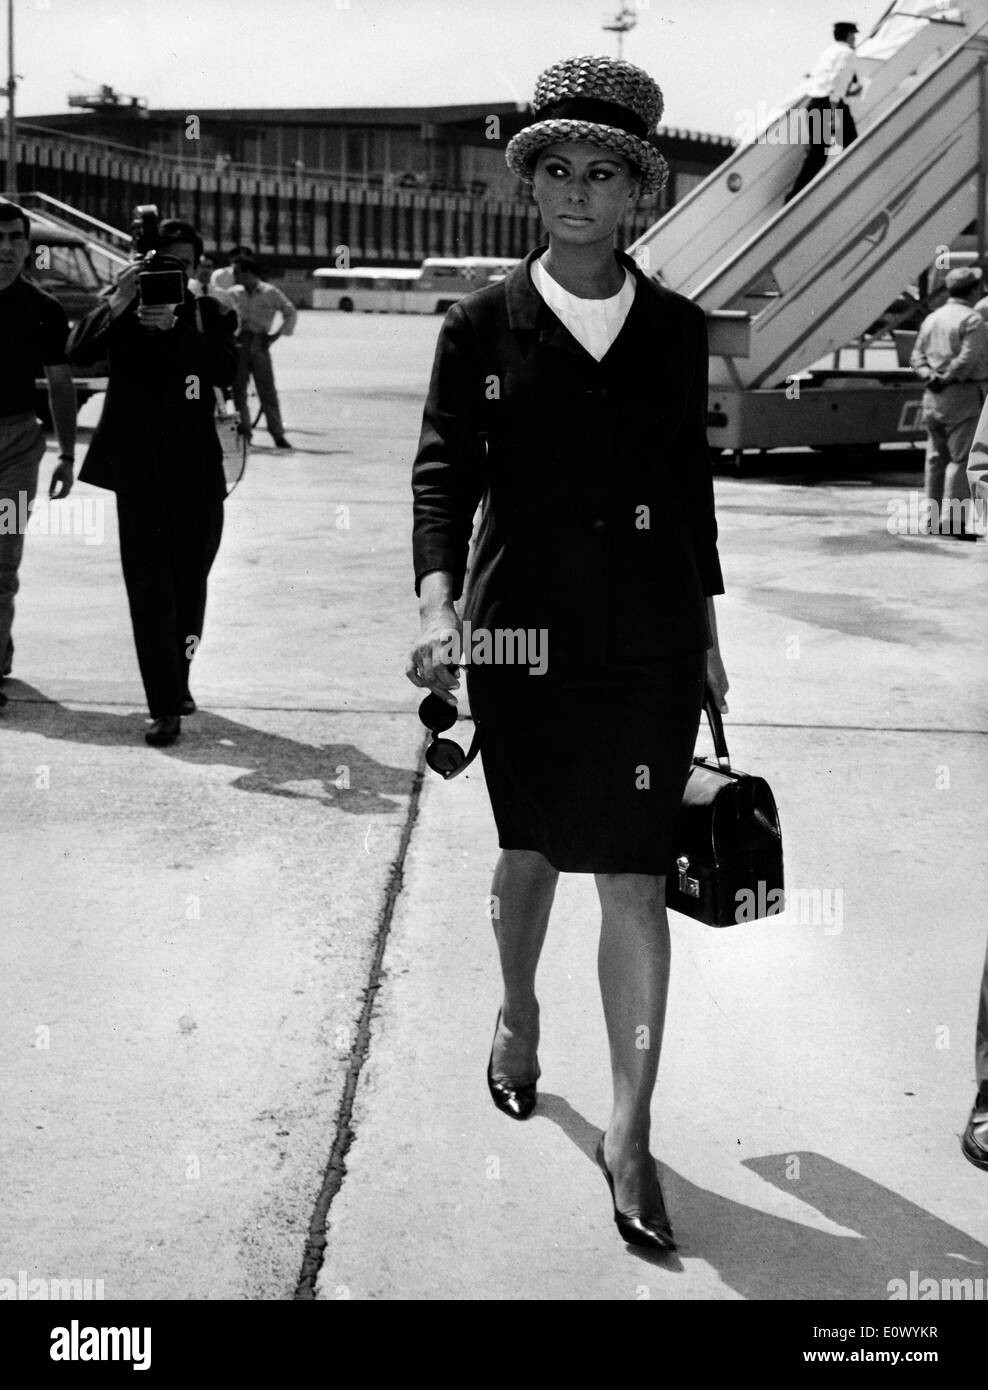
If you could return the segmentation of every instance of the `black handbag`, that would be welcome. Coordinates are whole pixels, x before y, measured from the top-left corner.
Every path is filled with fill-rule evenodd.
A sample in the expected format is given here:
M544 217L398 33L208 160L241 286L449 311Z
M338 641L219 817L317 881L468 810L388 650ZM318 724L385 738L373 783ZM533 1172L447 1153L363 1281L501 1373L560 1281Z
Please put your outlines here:
M713 738L716 760L694 756L674 834L672 858L666 879L667 906L710 926L728 926L782 913L785 906L781 830L774 796L764 778L732 771L720 712L708 696L705 709Z

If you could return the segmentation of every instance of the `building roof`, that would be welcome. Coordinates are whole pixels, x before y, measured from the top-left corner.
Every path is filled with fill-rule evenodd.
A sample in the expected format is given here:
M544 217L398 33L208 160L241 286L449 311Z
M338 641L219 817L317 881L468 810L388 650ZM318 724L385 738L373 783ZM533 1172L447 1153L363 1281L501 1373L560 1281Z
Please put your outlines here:
M484 121L491 116L502 118L513 129L529 123L532 115L530 105L511 102L487 102L463 105L401 107L283 108L200 108L197 113L203 123L260 123L293 126L417 127L424 124L458 126ZM85 133L96 135L102 120L127 118L128 108L113 107L105 113L90 111L57 113L24 118L35 124L50 122L64 129L66 123L86 128ZM727 136L660 125L658 137L732 148L738 143ZM157 108L141 112L141 124L163 122L183 124L187 118L188 110Z

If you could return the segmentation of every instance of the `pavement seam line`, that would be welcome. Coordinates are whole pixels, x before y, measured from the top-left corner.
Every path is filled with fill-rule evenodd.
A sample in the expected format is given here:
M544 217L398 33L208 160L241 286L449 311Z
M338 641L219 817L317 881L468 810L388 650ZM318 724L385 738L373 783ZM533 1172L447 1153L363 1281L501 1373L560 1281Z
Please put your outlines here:
M940 723L934 727L923 724L813 724L775 723L770 720L732 719L727 728L822 728L848 734L973 734L980 738L988 737L988 731L983 728L949 728ZM246 713L299 714L406 714L415 713L406 706L381 709L358 709L352 705L211 705L199 707L202 714L217 714L224 710L241 710ZM75 705L82 709L130 709L137 717L141 712L132 701L116 701L112 699L25 699L16 694L10 701L11 705ZM472 714L463 713L459 718L472 725ZM195 714L189 714L188 719L195 719ZM13 723L7 728L18 728Z
M374 950L369 969L354 1043L351 1048L343 1091L337 1112L334 1139L310 1220L305 1250L292 1301L314 1301L317 1279L325 1259L328 1242L328 1224L331 1206L342 1185L346 1172L345 1157L355 1136L351 1121L362 1068L369 1055L373 1014L384 976L383 960L396 904L404 885L404 866L412 834L417 823L426 767L425 754L429 737L426 733L419 751L405 820L374 935Z
M730 720L726 728L748 729L816 730L842 732L860 732L886 734L952 734L982 737L988 736L988 730L942 726L902 726L810 723ZM336 714L366 716L405 715L414 714L407 707L359 708L351 706L334 707L217 704L199 708L204 715L225 711L244 712L273 712L291 714ZM131 702L106 700L100 701L37 699L26 699L16 696L10 699L10 705L25 704L72 706L83 708L121 707L132 710L136 716L142 712ZM464 723L473 722L471 715L465 713L459 717ZM16 729L17 725L9 724L7 728Z

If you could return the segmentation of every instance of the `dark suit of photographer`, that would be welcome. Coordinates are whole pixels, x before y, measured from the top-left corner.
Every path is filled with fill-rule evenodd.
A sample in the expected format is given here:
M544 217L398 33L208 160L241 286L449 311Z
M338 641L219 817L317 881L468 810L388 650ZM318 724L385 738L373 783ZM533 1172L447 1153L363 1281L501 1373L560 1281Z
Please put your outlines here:
M187 291L181 304L148 307L138 304L138 276L150 266L138 261L124 269L111 296L75 327L68 344L69 359L82 363L109 360L109 382L105 405L80 474L82 480L116 492L121 556L140 668L153 725L146 737L155 746L173 742L180 732L180 716L195 711L188 686L189 666L202 632L208 574L220 542L226 490L221 451L214 425L214 388L231 386L236 368L236 317L208 298L197 301ZM179 262L187 283L203 246L189 224L166 222L161 225L159 255L152 268Z

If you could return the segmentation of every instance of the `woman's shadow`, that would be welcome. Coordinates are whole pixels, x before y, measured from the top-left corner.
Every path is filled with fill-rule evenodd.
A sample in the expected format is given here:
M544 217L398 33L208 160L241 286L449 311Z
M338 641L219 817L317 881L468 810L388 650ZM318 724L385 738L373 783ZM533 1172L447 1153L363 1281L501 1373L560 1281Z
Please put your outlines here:
M829 1233L803 1223L767 1213L699 1187L664 1164L660 1166L664 1196L683 1257L706 1260L730 1288L751 1300L888 1300L893 1292L930 1278L943 1290L943 1280L981 1281L982 1297L988 1296L988 1247L892 1190L826 1156L806 1151L763 1156L743 1161L742 1166L855 1235ZM540 1092L537 1114L558 1125L591 1164L600 1132L559 1095ZM628 1251L644 1262L677 1272L684 1269L678 1255L654 1255L629 1246ZM602 1179L601 1201L608 1200Z
M183 720L183 733L178 742L154 754L199 766L232 765L246 768L228 784L236 789L322 804L354 815L386 814L395 810L394 798L408 794L416 769L382 764L350 742L315 745L251 727L201 708L195 715ZM90 709L70 709L24 681L11 679L4 686L10 702L4 723L7 730L35 733L50 739L108 747L141 744L145 725L134 712L122 714Z

